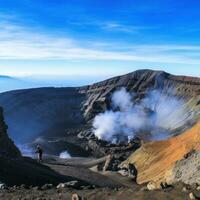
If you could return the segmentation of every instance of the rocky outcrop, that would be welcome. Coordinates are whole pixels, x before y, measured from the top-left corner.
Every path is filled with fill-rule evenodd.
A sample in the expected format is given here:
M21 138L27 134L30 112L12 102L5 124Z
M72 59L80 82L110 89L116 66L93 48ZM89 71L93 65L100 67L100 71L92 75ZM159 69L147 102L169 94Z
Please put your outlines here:
M14 144L12 140L8 137L7 132L7 126L4 121L3 113L3 109L1 107L0 110L0 156L14 158L16 158L21 156L20 152Z
M175 96L180 99L184 99L185 105L188 109L186 118L189 119L187 125L183 127L179 127L178 126L179 130L175 130L180 132L190 127L190 123L194 123L200 116L200 78L187 77L183 76L175 76L168 73L162 71L144 70L140 70L121 76L116 77L94 84L82 90L87 93L87 98L85 102L83 107L84 115L87 120L91 120L97 114L106 110L110 108L110 99L113 92L122 87L124 87L130 92L135 94L135 95L136 103L145 97L149 91L154 90L158 90L169 95Z
M160 141L148 142L144 144L129 157L123 164L132 163L135 165L138 171L137 182L141 184L148 182L154 182L159 186L161 182L172 183L178 181L182 181L187 183L198 182L197 179L199 172L198 162L199 153L192 153L200 150L200 122L193 127L187 131L178 136L170 138L171 139Z
M200 178L199 180L200 174L200 151L193 151L186 157L176 162L175 165L172 170L171 173L172 174L171 181L176 182L182 181L183 182L190 185L196 185L194 184L200 185Z

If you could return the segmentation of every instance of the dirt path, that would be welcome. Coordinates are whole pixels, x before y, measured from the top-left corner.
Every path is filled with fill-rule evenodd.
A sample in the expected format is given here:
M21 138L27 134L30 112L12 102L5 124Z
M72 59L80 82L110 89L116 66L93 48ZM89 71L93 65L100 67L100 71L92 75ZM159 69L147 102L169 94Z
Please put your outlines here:
M124 177L119 174L116 172L107 171L105 172L99 173L107 177L115 182L120 184L128 188L138 187L138 185L129 178L128 177Z
M82 180L101 187L108 187L106 186L113 187L123 186L126 187L133 187L137 185L127 177L122 176L116 172L99 172L92 170L88 169L96 165L105 161L106 161L107 157L108 156L106 156L99 159L89 158L77 158L61 159L57 157L53 157L46 158L45 163L45 165L49 167L59 173L66 176L71 176L80 180Z
M123 185L118 182L105 176L98 173L93 172L90 170L86 168L82 167L68 166L64 165L46 164L44 164L60 174L65 176L69 176L74 177L75 180L78 179L88 183L92 185L95 185L101 187L112 187L112 188L116 187L120 187Z
M105 162L108 156L103 157L98 159L94 158L77 157L70 158L64 159L59 158L58 156L46 155L45 154L44 161L44 162L48 164L65 165L69 166L84 167L89 168L94 166L100 163Z

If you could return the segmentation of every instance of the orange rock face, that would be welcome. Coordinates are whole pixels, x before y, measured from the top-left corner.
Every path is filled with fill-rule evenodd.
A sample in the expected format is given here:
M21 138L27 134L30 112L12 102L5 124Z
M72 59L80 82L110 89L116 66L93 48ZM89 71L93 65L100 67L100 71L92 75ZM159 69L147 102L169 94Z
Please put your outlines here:
M170 182L171 178L171 172L176 161L183 159L185 155L189 152L193 150L200 150L200 122L199 122L189 130L180 135L169 139L164 141L156 141L143 144L141 148L140 148L129 157L125 163L134 163L138 171L138 175L137 182L140 184L152 181L156 183L160 184L160 182Z

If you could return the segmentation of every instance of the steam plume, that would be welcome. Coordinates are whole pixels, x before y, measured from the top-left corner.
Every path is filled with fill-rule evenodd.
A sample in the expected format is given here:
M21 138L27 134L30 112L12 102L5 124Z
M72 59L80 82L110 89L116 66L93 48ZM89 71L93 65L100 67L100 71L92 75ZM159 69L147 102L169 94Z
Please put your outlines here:
M143 131L148 131L150 139L163 139L169 137L171 129L177 128L183 125L187 118L186 114L186 109L184 105L184 101L179 99L176 97L171 95L165 94L157 90L152 91L148 93L144 99L139 102L141 103L134 104L135 100L135 95L127 92L125 88L121 88L121 89L113 93L111 100L112 102L112 110L107 110L103 113L101 113L95 117L93 122L94 134L100 139L106 140L114 143L118 141L126 141L130 140L136 136Z
M60 153L59 157L63 159L71 158L70 154L66 151L64 151Z

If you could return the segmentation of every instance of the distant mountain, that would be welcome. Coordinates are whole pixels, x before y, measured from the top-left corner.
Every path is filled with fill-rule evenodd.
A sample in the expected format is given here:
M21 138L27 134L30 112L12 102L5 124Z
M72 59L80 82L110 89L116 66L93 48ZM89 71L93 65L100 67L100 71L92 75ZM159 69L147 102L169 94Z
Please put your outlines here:
M1 75L0 75L0 79L15 79L9 76Z
M4 76L0 75L0 93L13 90L25 89L32 88L43 87L47 85L49 85L44 83L39 80L35 80L30 78L20 78L8 76Z
M143 101L150 91L157 90L162 94L166 94L169 96L173 96L177 99L184 100L181 104L182 108L180 116L180 109L176 109L176 103L174 107L173 99L167 99L163 102L162 98L155 99L157 105L162 105L162 111L169 107L170 102L173 106L173 114L174 118L168 117L163 119L162 124L171 123L175 126L170 129L170 135L178 134L189 128L200 119L200 78L180 76L175 76L162 71L144 70L140 70L125 75L116 77L84 87L58 88L44 88L21 90L6 92L0 94L0 104L4 109L6 122L9 128L8 133L14 141L20 143L31 142L40 137L36 142L42 141L41 137L48 138L48 141L58 141L62 139L60 143L66 148L71 145L77 145L82 148L89 149L100 152L101 155L106 152L98 150L98 144L92 143L93 133L91 123L96 115L110 109L111 105L111 97L114 92L120 88L125 87L130 93L134 93L134 97L133 104ZM149 133L141 132L141 137L144 137ZM149 109L149 113L155 114L157 112ZM167 105L165 109L163 103ZM57 146L61 148L62 145Z
M31 87L29 86L31 85L26 82L20 79L9 76L6 76L0 75L0 93L2 92L18 89L26 88Z
M77 87L87 85L95 82L96 81L104 80L105 78L101 76L98 77L94 76L46 76L38 76L40 75L34 76L19 77L15 77L0 75L0 93L3 92L14 90L23 89L33 88L48 87Z

